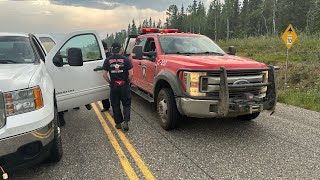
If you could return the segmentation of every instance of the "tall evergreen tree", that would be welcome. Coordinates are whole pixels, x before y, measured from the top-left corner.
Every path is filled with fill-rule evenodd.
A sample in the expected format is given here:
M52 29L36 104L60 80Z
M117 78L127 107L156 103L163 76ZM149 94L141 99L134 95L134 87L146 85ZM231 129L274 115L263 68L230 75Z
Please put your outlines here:
M159 28L163 27L162 26L162 24L161 19L159 19L156 27Z
M133 18L131 28L131 34L135 35L138 34L136 24L135 25L135 21Z
M196 22L198 23L196 23L198 27L196 32L201 33L203 30L203 32L207 29L204 29L208 26L205 25L206 15L206 10L202 1L199 1L197 8L197 11L196 16L197 20Z
M302 0L304 1L298 0L278 0L278 4L277 17L278 15L277 21L279 25L279 30L283 32L288 25L289 24L293 24L294 27L298 30L302 31L306 29L307 25L307 18L308 12L309 12L314 1L315 0Z
M153 22L151 16L149 19L148 27L152 27L153 24L151 23Z

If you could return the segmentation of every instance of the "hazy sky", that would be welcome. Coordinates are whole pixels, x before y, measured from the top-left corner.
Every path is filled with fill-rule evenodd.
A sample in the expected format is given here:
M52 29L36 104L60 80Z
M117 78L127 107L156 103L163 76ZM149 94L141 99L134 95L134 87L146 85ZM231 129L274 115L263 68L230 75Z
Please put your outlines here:
M0 21L1 27L0 31L11 32L23 32L46 33L64 33L77 30L90 29L96 30L103 36L105 36L107 32L114 32L127 28L128 23L134 18L138 24L139 21L151 16L155 20L165 20L165 11L170 4L176 4L180 6L183 2L186 6L191 4L192 0L37 0L33 1L29 0L0 0ZM208 4L209 0L204 0L205 4Z

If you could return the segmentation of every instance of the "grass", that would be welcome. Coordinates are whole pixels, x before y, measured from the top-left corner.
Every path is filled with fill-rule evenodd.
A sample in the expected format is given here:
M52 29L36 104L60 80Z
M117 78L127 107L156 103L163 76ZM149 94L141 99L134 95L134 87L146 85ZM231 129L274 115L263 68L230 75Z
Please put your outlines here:
M280 36L279 37L271 36L251 37L242 39L232 39L228 41L219 41L218 43L223 49L227 50L229 46L235 46L237 49L237 55L250 58L265 63L279 66L282 68L277 72L277 76L279 87L279 101L288 104L320 112L320 38L320 34L313 35L299 34L297 40L293 46L289 51L288 81L286 86L284 81L285 73L286 48Z
M301 107L307 109L320 112L320 99L319 94L313 93L309 93L298 91L286 90L282 90L284 91L280 91L279 96L279 101L288 104Z

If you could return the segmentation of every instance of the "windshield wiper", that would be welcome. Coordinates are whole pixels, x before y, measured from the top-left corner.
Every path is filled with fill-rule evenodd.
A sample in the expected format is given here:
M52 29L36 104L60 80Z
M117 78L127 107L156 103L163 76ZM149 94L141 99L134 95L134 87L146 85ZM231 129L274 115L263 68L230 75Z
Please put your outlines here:
M225 54L222 53L210 51L205 51L207 52L200 52L196 54L212 54L219 55L223 56Z
M15 64L18 62L11 60L0 60L0 64Z
M198 53L186 52L174 52L170 53L166 53L169 54L176 54L187 55L196 54Z

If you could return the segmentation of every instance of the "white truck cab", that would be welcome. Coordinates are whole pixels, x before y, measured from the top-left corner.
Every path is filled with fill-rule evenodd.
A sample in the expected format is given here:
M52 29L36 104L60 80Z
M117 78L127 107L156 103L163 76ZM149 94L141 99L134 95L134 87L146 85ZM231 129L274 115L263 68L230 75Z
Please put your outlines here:
M101 67L105 58L105 55L101 41L98 35L95 31L83 31L71 33L49 50L39 41L40 39L31 34L0 33L0 166L9 169L14 169L23 166L40 162L44 159L49 157L53 161L59 161L62 156L62 150L58 114L60 112L104 99L109 96L109 86L103 78L101 74Z

